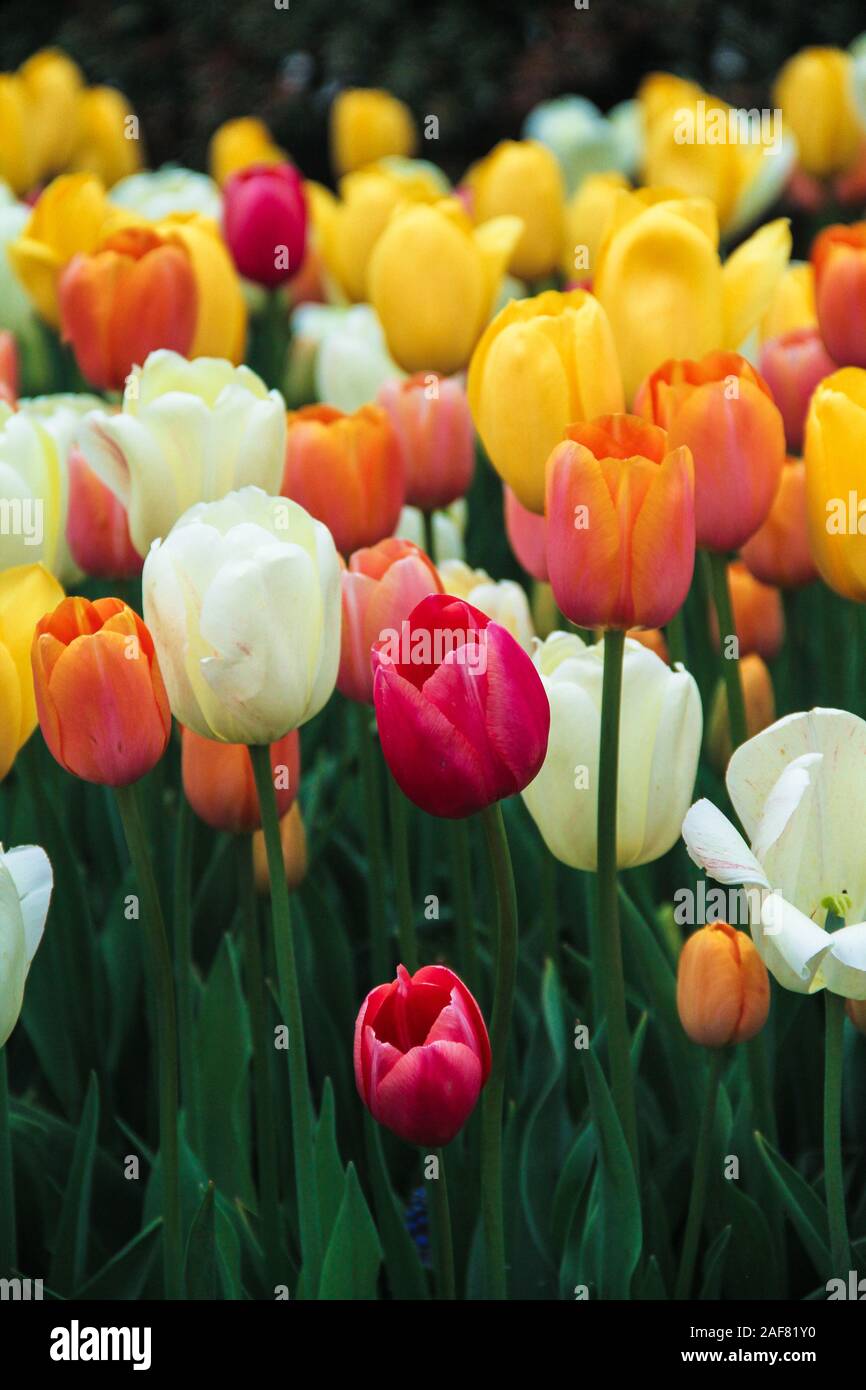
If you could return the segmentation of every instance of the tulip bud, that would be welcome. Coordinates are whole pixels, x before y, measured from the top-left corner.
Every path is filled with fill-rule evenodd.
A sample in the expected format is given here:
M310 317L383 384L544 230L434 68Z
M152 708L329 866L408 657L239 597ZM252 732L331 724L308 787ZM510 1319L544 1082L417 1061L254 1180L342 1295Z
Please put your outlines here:
M752 738L773 723L776 717L775 700L771 675L762 658L755 652L750 652L741 659L739 669L745 707L747 737ZM733 752L725 682L719 681L714 695L707 731L707 748L711 763L720 775L724 773Z
M547 524L544 517L528 510L508 486L503 484L505 528L512 551L523 569L537 581L546 582L548 578L546 553L547 539Z
M44 850L34 846L22 846L4 851L0 846L0 959L4 965L0 973L0 1047L4 1046L15 1026L21 1011L26 980L33 958L42 939L53 887L52 867Z
M755 651L767 661L773 661L781 649L785 633L784 611L780 591L776 588L757 581L742 561L734 561L727 566L728 581L735 633L738 645L737 655L742 658ZM715 609L711 604L709 620L715 643L719 645L719 630ZM725 633L725 638L734 635Z
M714 922L699 929L688 938L680 954L677 979L677 1007L683 1028L692 1041L703 1046L716 1048L748 1041L759 1033L766 1021L769 1009L770 991L767 969L750 937L723 922Z
M419 372L405 381L391 380L380 388L377 399L386 412L396 435L406 480L406 503L428 513L445 507L467 492L471 484L475 465L475 432L465 392L459 380L428 372Z
M848 999L846 1002L846 1012L849 1019L854 1026L860 1032L866 1035L866 1000L856 1000Z
M144 562L131 543L126 510L116 496L89 467L79 449L74 446L69 455L69 507L67 519L67 539L74 562L89 576L115 579L130 578L140 574Z
M466 179L472 195L473 216L477 223L483 223L497 216L512 215L523 220L523 231L508 264L509 273L528 281L552 273L559 261L564 229L564 184L556 156L540 142L533 140L507 140L500 143L470 171Z
M490 1073L491 1051L486 1027L477 1002L458 976L444 966L425 966L411 975L400 964L395 982L378 986L365 999L356 1022L354 1044L355 1079L359 1095L374 1119L407 1142L433 1148L450 1142L469 1118Z
M286 881L290 892L295 891L300 887L306 877L308 862L306 833L301 811L300 802L296 800L280 820L280 836ZM255 889L260 896L267 896L270 892L270 879L264 834L262 830L255 830L252 841Z
M361 702L373 703L372 646L391 632L400 634L403 623L422 599L433 593L442 593L442 583L433 564L420 548L411 541L390 537L371 548L355 551L342 573L342 619L340 664L336 686L345 697Z
M852 82L853 61L850 54L833 47L812 46L802 49L788 60L778 74L773 90L773 104L781 108L785 127L793 133L797 143L799 165L809 174L824 177L849 167L855 160L863 138L853 97Z
M782 415L787 447L793 455L801 452L804 427L810 399L814 389L821 380L836 370L836 365L830 357L816 328L799 328L765 343L761 349L760 370ZM866 252L864 252L864 268L866 268Z
M377 89L347 88L337 94L331 106L330 119L330 138L331 158L336 174L340 176L390 156L408 157L412 154L417 140L417 133L412 115L407 105L386 91Z
M95 249L111 210L102 183L90 174L62 175L53 180L40 195L17 239L9 243L8 256L16 275L26 290L41 317L54 327L60 326L58 287L61 275L76 253L89 254Z
M247 835L261 827L261 815L249 750L246 745L224 743L198 735L188 728L182 728L182 776L184 793L195 813L212 829ZM298 732L294 730L270 746L270 752L278 814L282 817L288 812L297 794L300 775L300 744Z
M224 187L224 231L235 265L242 276L270 290L298 274L303 263L306 243L307 211L302 178L291 164L265 164L254 165L234 173Z
M659 657L665 664L670 664L669 648L664 632L657 628L634 628L627 631L626 636L642 645Z
M819 384L813 395L807 420L804 449L809 537L812 555L823 580L840 595L861 602L866 598L866 567L864 563L862 474L866 445L866 371L858 367L842 368Z
M797 588L811 582L818 574L809 546L805 465L800 459L788 458L783 468L778 488L768 517L741 549L741 559L754 577L764 583L785 588Z
M814 270L809 262L791 261L776 284L768 306L760 322L760 339L764 342L780 337L798 328L814 328L817 324L814 285Z
M814 270L816 307L820 331L827 353L840 366L853 365L866 368L866 328L863 321L866 310L866 221L849 226L840 225L825 227L816 238L812 248L811 263ZM829 368L821 374L826 377L835 369L832 361Z
M94 86L85 89L81 94L79 105L80 123L78 137L69 165L72 170L83 171L94 174L109 188L121 179L131 175L141 168L143 143L139 138L129 138L130 122L137 120L125 96L112 86Z
M36 704L42 734L53 756L67 771L84 780L114 787L130 785L150 771L165 753L171 730L171 714L151 634L139 616L118 598L103 598L91 604L86 598L67 598L37 623L31 650Z
M10 568L0 572L0 781L7 775L19 751L31 736L37 724L33 677L30 655L34 632L40 618L63 599L63 588L41 563Z
M232 175L253 165L279 164L285 161L286 155L274 142L266 125L256 117L241 117L224 122L214 133L209 143L208 162L213 178L222 188Z

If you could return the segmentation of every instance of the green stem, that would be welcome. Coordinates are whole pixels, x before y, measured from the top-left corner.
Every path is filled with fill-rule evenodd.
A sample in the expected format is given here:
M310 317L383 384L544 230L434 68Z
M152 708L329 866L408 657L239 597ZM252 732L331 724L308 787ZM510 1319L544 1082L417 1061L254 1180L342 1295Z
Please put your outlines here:
M162 1175L164 1235L163 1240L165 1290L167 1299L183 1298L181 1220L178 1144L178 1040L172 964L162 910L140 811L137 786L116 787L117 802L131 859L143 902L143 922L147 934L153 982L159 1068L160 1152Z
M719 630L721 668L726 691L729 723L732 747L734 751L747 739L747 722L738 656L728 657L725 653L726 639L736 636L729 586L727 559L722 553L705 552L710 572L710 579Z
M456 1297L455 1274L452 1229L444 1153L441 1147L435 1151L438 1162L438 1177L432 1184L434 1191L432 1207L435 1248L437 1290L440 1300L453 1301Z
M368 905L371 946L371 969L374 982L380 983L388 979L392 973L388 941L384 886L385 868L380 778L370 732L371 711L368 705L358 702L355 706L356 740L364 800L364 819L368 859Z
M603 982L612 1094L623 1131L631 1153L636 1174L638 1170L637 1124L626 1005L619 916L617 869L617 800L622 677L625 634L622 630L610 629L605 633L597 813L597 843L598 957L594 964L594 973L600 969Z
M321 1222L314 1161L313 1112L307 1070L305 1038L290 916L289 897L285 874L269 748L263 745L249 747L256 783L268 860L274 945L282 1013L289 1030L288 1058L298 1213L303 1260L304 1286L307 1297L315 1298L318 1294L322 1257Z
M841 1106L845 1001L841 996L825 989L825 1060L823 1132L825 1185L834 1276L846 1279L852 1266L846 1214L844 1180L841 1146Z
M486 1245L488 1286L491 1298L501 1300L507 1298L502 1183L502 1146L503 1104L508 1043L516 977L518 938L516 898L511 858L501 807L497 802L481 813L496 892L498 928L495 955L495 989L490 1035L492 1063L482 1102L481 1164L482 1207Z
M11 1278L17 1265L17 1249L16 1218L12 1161L11 1122L7 1070L6 1049L4 1045L0 1049L0 1278Z
M447 821L450 851L452 879L454 887L454 910L456 930L457 952L462 978L472 993L478 998L479 988L479 975L471 883L471 845L469 823L465 818Z
M239 834L236 838L239 899L244 949L246 991L249 1004L253 1053L253 1074L258 1173L260 1227L268 1274L274 1284L283 1282L281 1264L283 1247L280 1221L277 1138L273 1091L270 1072L270 1058L274 1043L268 1031L267 998L257 917L251 837Z
M680 663L688 669L688 657L684 611L682 606L674 615L666 626L666 634L671 664Z
M435 564L435 545L434 514L431 510L422 512L424 549L431 561Z
M674 1296L677 1301L687 1299L691 1289L698 1244L703 1221L712 1138L719 1085L725 1060L725 1049L719 1048L711 1051L704 1107L701 1119L694 1165L690 1200L679 1269Z
M400 953L404 965L411 975L418 969L419 960L411 893L407 811L407 801L394 779L386 769L388 789L391 841L394 864L395 885Z
M267 293L261 321L262 356L261 372L268 386L282 390L289 336L288 306L283 292L278 288Z
M191 872L194 825L194 815L185 797L181 796L177 824L173 892L174 952L175 978L177 997L180 1062L181 1095L187 1118L191 1143L197 1153L201 1154L201 1141L198 1070L195 1046L193 995Z
M541 893L542 919L545 956L552 961L560 974L560 959L558 921L557 886L557 862L554 856L544 849L542 854L541 869Z

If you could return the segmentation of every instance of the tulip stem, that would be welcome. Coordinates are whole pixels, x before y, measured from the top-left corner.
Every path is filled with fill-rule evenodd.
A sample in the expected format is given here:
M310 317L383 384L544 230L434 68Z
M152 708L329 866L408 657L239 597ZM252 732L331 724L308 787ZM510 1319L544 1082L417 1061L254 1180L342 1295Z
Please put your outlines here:
M688 656L684 613L684 609L682 606L673 616L667 625L666 630L670 661L672 666L679 663L688 669Z
M422 512L423 528L423 547L428 557L432 563L436 563L434 554L435 544L434 517L433 511L425 511Z
M482 1100L481 1167L482 1206L486 1244L488 1289L492 1299L502 1300L507 1297L502 1186L502 1124L507 1052L516 976L518 937L516 896L510 852L500 803L495 803L481 812L496 892L498 928L495 954L495 988L490 1036L492 1060L490 1073Z
M394 868L399 940L402 962L411 975L418 969L419 959L411 891L407 808L407 801L393 777L386 772L388 787L391 839Z
M191 875L194 820L192 809L185 797L181 794L176 831L173 895L175 979L176 983L180 1056L181 1095L186 1114L191 1142L197 1153L201 1154L201 1141L198 1072L195 1048L193 990Z
M471 874L471 844L468 820L457 819L447 822L450 844L452 873L455 900L454 907L458 957L460 962L462 978L475 997L479 999L479 976L472 899Z
M691 1192L680 1263L674 1294L675 1300L681 1301L688 1298L691 1289L699 1239L703 1222L711 1146L719 1086L726 1056L725 1048L710 1049L710 1055L704 1106L701 1119L694 1162Z
M599 954L594 964L594 973L601 971L604 994L612 1094L625 1138L630 1150L636 1174L638 1170L637 1124L626 1005L619 914L617 867L617 800L622 679L625 633L618 629L608 629L604 638L604 653L597 812L597 863L598 929L595 935Z
M845 999L825 988L825 1062L823 1131L824 1153L824 1176L834 1277L847 1278L852 1266L846 1214L844 1179L841 1146L841 1105L845 1008Z
M0 1278L11 1278L17 1265L17 1244L11 1135L11 1119L8 1084L6 1048L0 1045Z
M159 1074L160 1149L164 1226L163 1245L165 1292L168 1299L182 1299L183 1289L178 1134L178 1036L172 963L159 894L152 867L145 828L142 821L136 784L115 788L119 811L133 867L143 901L143 920L148 939L155 1004Z
M719 632L721 668L726 692L732 752L748 739L744 697L741 680L739 656L728 656L725 651L726 640L736 635L729 585L727 559L722 553L704 552L710 571L710 584L717 616Z
M371 943L371 969L374 982L381 983L390 976L390 970L384 890L384 874L385 870L380 778L370 734L371 711L368 705L357 702L355 709L357 746L364 800L364 821L367 845L368 865L368 906Z
M258 1161L259 1223L269 1279L276 1283L285 1282L281 1277L282 1243L279 1202L277 1135L270 1067L272 1044L268 1031L267 998L256 908L251 836L239 834L236 838L239 900L243 938L246 986L251 1021L257 1157Z
M444 1150L440 1147L435 1152L438 1162L438 1178L432 1182L433 1190L433 1228L438 1296L441 1300L452 1301L456 1299L456 1289L452 1229L445 1163Z
M254 772L265 840L269 873L274 946L282 1014L289 1031L288 1057L298 1213L303 1261L304 1290L308 1298L317 1298L322 1262L320 1213L314 1160L313 1111L309 1086L302 1012L290 916L290 909L269 746L260 744L249 749Z

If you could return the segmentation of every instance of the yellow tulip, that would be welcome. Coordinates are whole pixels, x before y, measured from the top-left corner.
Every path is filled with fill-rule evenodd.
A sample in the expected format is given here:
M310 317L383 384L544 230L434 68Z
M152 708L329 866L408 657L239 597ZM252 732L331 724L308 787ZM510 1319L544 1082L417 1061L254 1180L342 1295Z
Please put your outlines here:
M784 123L797 139L799 165L809 174L824 177L845 170L854 163L863 140L853 95L853 59L846 51L829 47L808 47L795 54L781 69L773 90L773 103L782 110Z
M211 175L221 187L233 173L258 163L268 164L281 163L286 159L285 152L276 145L265 123L255 117L247 116L224 122L214 133L209 144L208 159Z
M80 132L69 166L74 171L90 172L99 176L107 187L143 168L142 144L138 120L124 95L114 88L106 86L96 86L83 91L80 101Z
M29 125L32 109L26 86L19 74L0 73L0 178L10 185L17 195L23 195L33 187L38 176L38 168L35 148L30 135Z
M508 267L510 273L522 279L532 280L551 273L558 265L562 244L564 224L564 186L559 164L554 154L545 145L533 140L514 141L506 140L497 145L489 154L469 171L466 182L472 196L472 210L475 223L483 223L500 215L513 215L521 218L524 224L523 232L512 254Z
M42 564L26 564L0 572L0 780L7 775L18 752L36 727L37 720L30 653L36 624L45 613L52 611L64 597L63 588Z
M60 318L56 289L60 276L74 254L93 252L107 220L115 212L107 201L102 183L93 174L62 175L53 180L42 193L19 237L8 245L7 252L14 270L42 317L54 327L59 327Z
M428 369L449 374L465 366L491 314L502 276L523 227L519 218L504 216L474 227L458 199L444 199L432 205L407 205L398 207L376 243L368 266L368 294L385 331L388 348L396 362L408 372Z
M622 174L611 172L588 175L565 207L565 229L560 268L566 279L587 279L594 274L598 250L605 234L619 193L629 188L628 182Z
M866 599L866 504L864 500L864 460L866 456L866 370L847 366L821 381L812 396L806 427L804 448L810 545L814 560L825 582L842 596L862 602Z
M598 256L593 289L607 313L617 347L627 399L631 400L643 378L669 358L699 358L715 348L737 349L767 309L790 255L791 239L787 221L782 218L763 227L737 249L723 267L718 250L718 227L714 205L707 198L676 198L663 192L620 194Z
M84 79L78 65L59 49L44 49L32 56L19 70L31 102L29 137L33 143L39 178L64 170L72 157L79 133L81 99L84 89Z
M466 385L474 423L495 469L526 507L537 513L544 511L545 463L570 423L623 410L623 392L612 333L604 309L590 293L578 289L567 293L547 291L533 298L511 301L488 326L472 357Z
M330 113L330 143L332 164L338 177L389 156L407 157L413 154L417 140L416 128L410 109L402 102L384 90L355 88L342 91L334 98Z
M792 261L778 281L770 303L760 322L759 330L762 342L775 338L796 329L817 326L815 295L814 272L810 262Z
M183 246L189 255L198 288L198 304L196 328L189 356L225 358L237 365L243 361L246 343L247 311L240 281L218 226L213 220L199 213L175 213L157 223L154 228L158 234Z

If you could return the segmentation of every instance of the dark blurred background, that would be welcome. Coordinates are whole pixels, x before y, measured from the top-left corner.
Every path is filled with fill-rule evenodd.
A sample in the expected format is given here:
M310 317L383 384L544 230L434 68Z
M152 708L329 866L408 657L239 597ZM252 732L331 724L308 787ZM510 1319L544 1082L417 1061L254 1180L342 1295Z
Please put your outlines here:
M247 114L260 115L310 178L327 178L326 112L333 93L342 85L384 86L406 100L419 118L438 115L440 139L418 152L440 163L453 178L501 137L518 135L525 114L542 99L572 91L589 97L604 109L633 94L643 74L659 67L691 77L737 105L763 105L774 76L787 56L807 44L847 45L866 25L864 0L591 0L583 11L570 0L541 3L507 0L475 5L445 0L413 5L390 0L290 0L286 9L269 0L62 0L62 5L0 0L0 70L12 69L42 45L60 44L82 65L88 82L107 82L123 89L140 115L152 167L169 160L204 168L208 136L224 118Z

